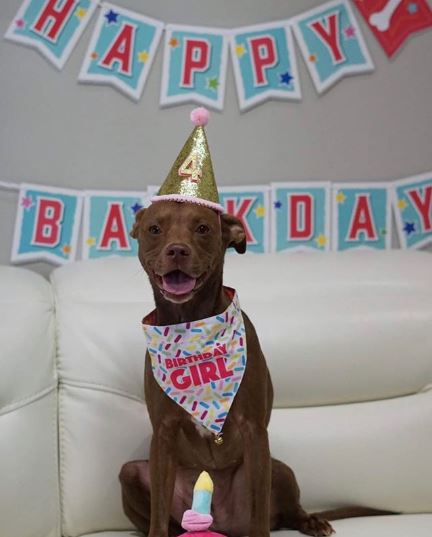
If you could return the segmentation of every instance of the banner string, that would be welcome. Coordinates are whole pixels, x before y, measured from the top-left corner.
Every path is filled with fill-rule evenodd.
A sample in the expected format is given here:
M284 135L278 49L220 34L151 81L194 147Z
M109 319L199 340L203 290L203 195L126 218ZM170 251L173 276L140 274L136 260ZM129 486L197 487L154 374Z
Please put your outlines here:
M0 188L7 190L19 191L20 189L20 184L9 182L0 181Z

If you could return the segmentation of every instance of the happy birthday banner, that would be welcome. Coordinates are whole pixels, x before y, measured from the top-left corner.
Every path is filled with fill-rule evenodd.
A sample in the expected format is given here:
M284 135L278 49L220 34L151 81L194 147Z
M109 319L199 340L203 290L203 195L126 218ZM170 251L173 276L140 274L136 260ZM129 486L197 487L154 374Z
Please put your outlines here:
M391 248L391 219L393 210L401 249L418 249L432 243L432 172L384 183L340 183L320 182L298 183L292 182L255 186L219 188L220 200L226 212L240 219L244 226L249 251L257 253L275 252L330 251L345 251L353 249L372 249L385 250ZM150 187L144 192L116 191L83 191L28 184L0 183L0 188L19 189L19 194L11 258L15 264L39 260L62 264L74 261L77 256L81 219L81 255L83 259L94 259L109 256L137 256L137 243L129 234L138 211L147 206L159 187Z
M187 102L203 104L218 110L223 110L228 53L230 49L240 109L244 110L272 98L298 101L302 99L293 40L294 34L317 92L322 93L344 77L374 71L374 65L348 0L333 0L287 20L233 29L209 28L167 24L110 3L93 0L24 0L5 35L6 39L35 48L59 69L62 69L89 22L97 7L101 8L78 78L80 82L112 86L136 101L140 99L164 29L165 31L162 82L160 101L161 106ZM391 58L412 34L432 26L432 11L426 0L352 0L387 55Z

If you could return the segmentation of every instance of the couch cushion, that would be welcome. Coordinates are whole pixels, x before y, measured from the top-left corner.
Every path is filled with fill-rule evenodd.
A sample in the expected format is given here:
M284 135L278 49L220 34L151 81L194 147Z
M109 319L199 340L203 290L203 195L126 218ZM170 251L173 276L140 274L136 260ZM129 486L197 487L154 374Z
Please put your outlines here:
M271 452L274 457L283 460L295 471L302 495L302 502L307 509L312 511L350 505L355 505L408 513L423 512L432 513L432 470L431 459L432 435L432 390L424 393L381 401L341 405L274 410L269 427Z
M55 371L55 346L53 301L50 286L41 276L27 270L10 267L0 267L0 367L0 536L5 537L57 537L60 533L60 517L57 460L57 381Z
M104 529L119 530L132 527L123 512L121 500L121 491L118 475L121 467L126 461L147 457L151 431L144 402L112 392L104 387L64 383L60 390L60 468L62 495L63 531L64 536L75 536L91 531L99 531Z
M55 347L54 332L55 328L53 299L50 285L42 276L21 268L0 266L0 334L1 348L0 407L15 405L36 395L47 388L52 387L56 381L54 369Z
M332 524L336 532L337 537L430 537L432 534L432 515L428 514L420 514L418 515L410 515L360 518L335 521ZM284 537L299 535L298 532L284 532L275 534Z
M227 256L225 283L237 287L242 305L256 325L274 381L277 407L271 423L272 452L291 465L298 474L305 505L315 507L351 503L405 510L431 509L431 477L427 457L431 444L431 398L429 393L387 401L378 401L425 390L432 380L432 278L432 256L418 252L354 252L307 255ZM137 259L112 258L66 265L53 272L52 279L57 305L59 374L61 381L61 446L64 531L66 535L131 527L122 514L117 476L122 462L147 456L149 428L143 402L143 374L145 343L140 324L142 316L153 308L152 291ZM416 477L404 493L395 473L403 468L404 478Z
M114 257L113 258L76 263L62 267L54 271L51 278L57 306L58 340L58 369L62 383L83 382L93 385L97 385L143 400L143 379L145 348L145 340L141 326L141 320L144 314L153 308L153 297L150 286L137 260Z
M275 407L306 406L373 400L416 393L432 382L432 256L426 252L393 250L384 252L360 251L321 254L228 256L225 281L238 289L241 304L254 323L270 368L275 389Z
M399 516L369 517L343 520L331 522L336 532L337 537L430 537L432 534L432 515L403 515ZM139 533L126 531L124 532L105 532L94 534L88 534L82 537L139 537L143 535ZM291 531L284 530L271 533L272 537L299 537L304 535L296 531Z
M153 308L151 290L136 260L113 258L107 260L83 262L65 266L51 274L56 301L58 329L58 368L60 380L60 466L63 523L62 530L65 536L76 536L90 531L117 530L133 528L123 513L118 474L123 463L132 459L145 457L148 452L150 428L143 399L143 385L145 342L140 323L143 313Z
M425 252L395 250L384 252L357 251L342 253L288 255L228 255L226 261L225 282L237 288L242 306L255 325L272 374L276 407L316 405L373 400L415 393L432 381L432 330L432 256ZM139 326L142 316L153 308L153 296L146 277L136 259L111 258L104 260L78 263L59 268L52 276L59 303L60 326L69 326L60 332L60 353L69 346L75 349L80 365L66 355L59 361L63 378L82 379L110 386L142 398L142 362L145 343Z

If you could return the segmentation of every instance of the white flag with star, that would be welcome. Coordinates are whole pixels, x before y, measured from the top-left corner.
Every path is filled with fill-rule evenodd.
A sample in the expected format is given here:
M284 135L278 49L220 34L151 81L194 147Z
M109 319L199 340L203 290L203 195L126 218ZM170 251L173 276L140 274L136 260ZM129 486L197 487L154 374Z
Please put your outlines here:
M18 201L11 257L12 263L25 263L37 261L46 261L58 264L64 264L75 260L77 252L78 236L82 207L82 192L76 190L30 184L21 184Z
M264 253L270 251L270 187L267 185L252 185L254 186L230 187L219 187L218 191L221 205L224 207L226 213L236 217L242 222L246 234L247 252Z
M131 238L129 233L135 221L135 215L143 208L148 206L150 198L148 192L116 191L85 191L82 233L82 259L95 259L115 255L119 256L136 257L138 253L137 241Z
M147 77L157 49L164 26L162 22L147 17L109 3L103 3L79 76L79 82L86 82L111 85L123 92L134 100L138 100L141 96Z
M301 100L301 92L293 41L289 21L280 21L275 23L239 28L231 31L230 38L231 51L240 109L244 110L263 102L271 98L294 100Z
M323 92L346 76L374 71L374 65L353 12L347 0L333 0L292 18L291 21L295 36L318 94Z
M63 67L77 42L87 25L98 4L98 0L68 0L61 2L57 0L25 0L5 34L6 39L13 41L35 48L54 65L59 69Z
M418 249L426 246L432 243L432 171L427 173L410 177L400 180L394 182L392 186L392 201L396 219L396 225L399 237L401 249Z
M332 249L338 251L345 251L353 249L391 249L391 209L389 184L382 182L351 182L349 183L336 183L332 185Z
M228 50L228 35L226 30L222 29L203 27L195 27L180 25L168 25L166 29L164 51L162 82L160 104L165 105L188 102L206 105L217 110L223 110Z
M331 226L330 213L331 207L330 202L331 182L290 182L286 183L275 183L271 184L272 216L271 234L272 252L307 252L311 251L324 252L330 250L330 234Z

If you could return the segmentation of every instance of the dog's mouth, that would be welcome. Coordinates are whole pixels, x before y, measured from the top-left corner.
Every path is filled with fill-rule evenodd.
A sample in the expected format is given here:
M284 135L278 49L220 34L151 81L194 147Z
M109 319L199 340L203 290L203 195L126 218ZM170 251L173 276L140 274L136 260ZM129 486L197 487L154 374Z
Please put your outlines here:
M155 273L155 277L159 288L165 296L172 296L176 298L181 298L186 297L192 293L199 285L203 279L203 275L197 278L189 275L180 270L174 270L164 275L159 275Z

